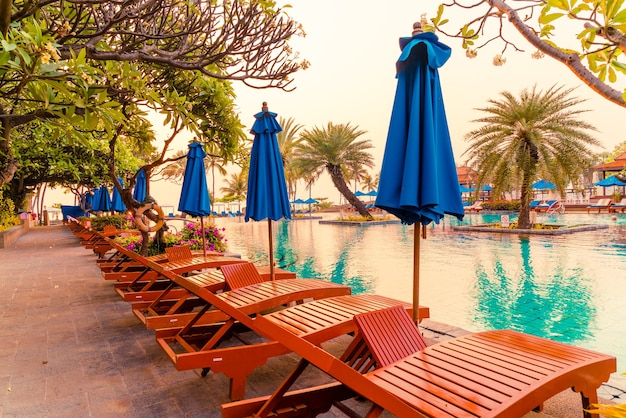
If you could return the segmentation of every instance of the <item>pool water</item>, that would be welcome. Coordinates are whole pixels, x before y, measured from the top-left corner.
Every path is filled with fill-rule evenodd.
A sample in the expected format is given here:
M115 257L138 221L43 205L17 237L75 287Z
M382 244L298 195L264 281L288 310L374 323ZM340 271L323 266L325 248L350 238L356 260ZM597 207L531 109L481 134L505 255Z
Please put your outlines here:
M537 222L571 225L592 223L609 225L608 229L557 236L498 234L453 231L451 226L460 224L455 220L444 219L440 225L428 226L428 238L421 243L420 260L420 304L429 306L431 320L453 325L472 331L507 328L582 346L616 356L618 360L618 372L626 371L626 243L626 215L586 214L566 214L557 216L540 215ZM374 293L410 302L412 290L414 228L398 224L362 226L327 225L313 219L272 222L276 262L282 268L296 272L299 277L315 277L351 286L354 293ZM268 222L244 222L242 218L217 218L215 223L225 229L229 250L257 263L267 263L268 244ZM461 224L477 224L498 221L501 215L489 214L467 215ZM324 214L326 219L336 219L338 214Z

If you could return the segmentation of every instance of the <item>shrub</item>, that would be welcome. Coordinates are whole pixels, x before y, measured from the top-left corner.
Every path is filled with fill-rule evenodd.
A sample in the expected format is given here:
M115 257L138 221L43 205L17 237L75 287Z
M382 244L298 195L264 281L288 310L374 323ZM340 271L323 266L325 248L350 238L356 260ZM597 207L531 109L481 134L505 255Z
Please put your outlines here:
M156 255L164 252L166 247L170 247L182 245L188 245L193 250L202 250L202 231L200 225L190 222L185 224L184 228L180 233L176 234L165 233L163 236L163 244L151 239L148 248L148 255ZM205 233L207 250L212 251L224 252L227 248L225 237L223 233L225 228L220 229L214 225L209 225L205 227ZM118 244L132 251L139 252L141 248L142 240L142 235L131 235L124 237L119 237L115 239Z
M521 206L520 201L487 201L482 203L482 207L486 210L503 211L519 211Z
M14 203L10 198L4 198L2 190L0 190L0 231L2 231L21 224L21 220L20 219L15 212L15 208Z
M115 226L120 229L137 229L132 217L124 213L123 214L119 214L103 216L89 217L82 217L78 219L84 224L86 220L91 223L91 228L95 230L100 231L104 230L104 226Z

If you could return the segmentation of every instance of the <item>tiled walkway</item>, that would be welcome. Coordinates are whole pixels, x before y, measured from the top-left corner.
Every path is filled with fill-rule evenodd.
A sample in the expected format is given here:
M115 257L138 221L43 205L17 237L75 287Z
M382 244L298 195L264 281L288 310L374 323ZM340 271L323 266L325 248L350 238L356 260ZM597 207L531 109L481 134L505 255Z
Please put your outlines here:
M225 376L210 373L206 378L200 377L199 371L177 371L155 342L153 331L146 330L132 313L130 307L113 291L113 284L102 279L93 254L82 247L67 228L59 226L34 228L8 248L0 250L0 417L220 417L219 405L228 401L228 383ZM297 363L296 355L286 355L271 360L249 377L247 397L270 393L283 376ZM560 417L579 416L580 404L576 395L564 393L546 404L545 413ZM311 371L303 383L309 385L325 382L325 375ZM345 345L346 339L339 339L324 347L338 354ZM623 390L604 386L603 393L623 395ZM436 330L442 326L429 321L426 325ZM342 416L331 412L324 416Z

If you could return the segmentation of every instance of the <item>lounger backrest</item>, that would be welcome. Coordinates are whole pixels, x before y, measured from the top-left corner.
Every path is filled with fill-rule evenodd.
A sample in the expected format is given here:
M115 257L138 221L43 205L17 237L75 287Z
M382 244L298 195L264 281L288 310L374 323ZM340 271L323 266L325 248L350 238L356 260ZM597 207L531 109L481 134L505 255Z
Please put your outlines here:
M102 234L106 236L108 236L116 233L117 229L115 226L111 225L108 225L104 227Z
M354 317L359 333L369 348L379 368L395 362L423 349L427 346L417 326L402 306L396 306L375 311L359 314Z
M597 202L596 206L609 206L611 203L611 199L601 199Z
M256 284L262 283L264 280L260 275L253 263L246 262L227 265L224 265L220 267L227 285L231 290Z
M166 247L165 249L167 256L169 262L175 262L179 261L193 258L193 255L189 246L178 246L174 247Z

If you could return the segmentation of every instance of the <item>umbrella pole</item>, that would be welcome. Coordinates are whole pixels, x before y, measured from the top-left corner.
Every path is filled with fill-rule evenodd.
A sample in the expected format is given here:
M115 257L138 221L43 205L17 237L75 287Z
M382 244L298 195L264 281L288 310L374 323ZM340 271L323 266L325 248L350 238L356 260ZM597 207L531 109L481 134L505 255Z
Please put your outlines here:
M413 319L415 323L419 323L419 283L420 261L420 254L421 232L421 223L416 222L414 232L414 249L413 272Z
M203 216L200 217L201 223L202 238L203 248L203 255L206 259L206 238L205 233Z
M274 266L273 243L272 228L272 223L271 219L268 219L269 242L269 256L270 276L270 280L274 281L275 277Z

